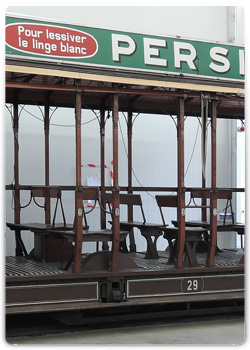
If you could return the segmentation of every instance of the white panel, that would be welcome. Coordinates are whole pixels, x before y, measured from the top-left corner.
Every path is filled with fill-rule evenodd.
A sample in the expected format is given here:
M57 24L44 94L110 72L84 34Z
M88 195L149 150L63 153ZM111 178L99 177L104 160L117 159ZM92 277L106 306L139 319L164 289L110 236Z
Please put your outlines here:
M242 7L236 7L236 44L241 45L245 43L245 15L244 8ZM248 30L250 29L248 28L247 28Z

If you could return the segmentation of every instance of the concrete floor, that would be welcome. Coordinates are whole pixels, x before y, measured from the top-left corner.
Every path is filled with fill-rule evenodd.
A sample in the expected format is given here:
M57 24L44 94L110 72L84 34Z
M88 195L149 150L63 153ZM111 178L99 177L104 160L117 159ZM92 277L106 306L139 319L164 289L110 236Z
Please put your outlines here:
M20 345L27 344L52 345L61 344L66 345L75 344L89 344L96 345L111 344L115 345L119 344L126 345L140 344L157 345L169 344L176 345L189 345L193 344L216 345L239 345L244 343L245 339L245 326L243 318L233 319L216 319L216 315L212 320L203 320L182 323L178 322L147 325L139 325L135 327L126 327L111 329L99 329L85 330L81 332L67 333L54 335L22 337L7 339L7 343Z

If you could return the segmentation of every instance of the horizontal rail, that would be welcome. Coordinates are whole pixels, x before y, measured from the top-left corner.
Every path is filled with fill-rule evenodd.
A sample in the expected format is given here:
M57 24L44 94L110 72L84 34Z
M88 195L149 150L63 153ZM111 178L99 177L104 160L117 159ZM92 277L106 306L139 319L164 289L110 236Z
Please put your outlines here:
M135 192L177 192L179 188L175 187L132 187L131 190ZM12 184L10 184L5 186L6 191L7 190L31 190L31 187L36 187L33 185L22 185L16 186ZM210 188L187 187L183 189L183 192L191 192L197 190L201 190L212 191L212 189ZM215 189L218 191L230 190L233 192L245 192L245 188L219 188L219 187ZM65 185L60 185L57 187L60 187L62 191L75 191L76 187L75 186ZM126 186L122 186L119 188L120 192L129 191L129 188ZM102 190L108 191L112 191L113 187L109 186L105 186ZM47 187L45 186L41 185L37 185L37 187ZM55 187L55 185L52 186Z
M212 206L206 206L200 205L202 206L198 205L197 206L195 205L191 206L185 206L185 208L212 208Z
M196 92L190 91L186 92L180 91L154 90L122 88L98 86L65 85L45 84L32 83L14 82L6 81L6 88L26 89L39 90L46 90L70 92L74 92L78 91L98 93L120 94L147 95L168 96L181 97L185 97L200 98L200 92ZM210 93L210 99L231 100L231 96L215 93ZM243 102L245 97L237 96L238 100Z

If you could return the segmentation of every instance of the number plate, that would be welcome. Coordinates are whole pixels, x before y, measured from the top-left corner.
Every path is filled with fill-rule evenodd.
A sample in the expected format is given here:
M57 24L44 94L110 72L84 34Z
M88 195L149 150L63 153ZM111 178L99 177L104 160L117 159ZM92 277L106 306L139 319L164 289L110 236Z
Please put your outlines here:
M154 278L131 280L127 280L127 298L147 297L160 296L165 296L186 294L209 293L233 292L244 291L244 274L229 274L227 275L217 275L181 277L159 278Z
M184 278L182 281L181 285L181 289L183 293L189 293L198 292L202 292L204 288L204 283L203 278Z

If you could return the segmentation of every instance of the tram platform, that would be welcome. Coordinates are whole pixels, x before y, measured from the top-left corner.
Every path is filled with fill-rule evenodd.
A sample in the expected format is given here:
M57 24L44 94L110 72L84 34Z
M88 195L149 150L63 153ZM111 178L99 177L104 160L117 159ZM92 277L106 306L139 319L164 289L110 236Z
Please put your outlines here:
M159 251L159 259L144 259L145 252L127 254L137 266L136 268L123 269L115 271L99 270L83 271L75 275L70 269L66 271L60 268L60 263L50 262L41 262L23 257L6 257L6 313L11 314L56 311L62 311L80 309L91 309L122 306L144 305L151 304L200 301L233 299L238 300L244 299L244 265L239 263L242 258L242 250L224 250L216 254L214 267L206 267L206 252L197 253L198 266L178 268L173 264L168 263L168 251ZM86 255L82 255L82 261L86 260Z
M5 274L6 278L11 277L23 277L46 276L52 276L71 273L68 271L64 271L60 266L60 262L41 262L34 259L22 257L10 257L6 257L6 267ZM156 259L145 259L145 252L139 252L126 254L136 263L137 267L132 270L134 271L147 271L151 272L155 271L176 270L174 263L169 263L169 252L167 250L158 252L160 258ZM241 260L244 254L243 249L224 249L217 253L215 257L215 268L226 267L234 267L239 266ZM196 252L198 264L197 268L206 268L206 261L207 253L203 252ZM90 255L88 254L82 254L82 261ZM178 271L187 270L184 268L182 269L177 269ZM89 272L87 271L82 271L83 274Z

